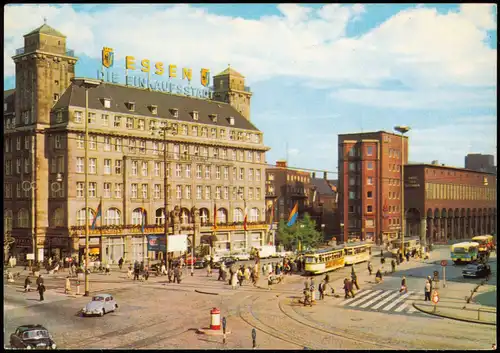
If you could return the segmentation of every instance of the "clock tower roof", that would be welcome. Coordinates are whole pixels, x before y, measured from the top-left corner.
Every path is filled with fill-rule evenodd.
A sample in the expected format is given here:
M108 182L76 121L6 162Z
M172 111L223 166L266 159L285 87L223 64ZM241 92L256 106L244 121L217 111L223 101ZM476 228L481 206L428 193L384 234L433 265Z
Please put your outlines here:
M240 77L244 78L245 77L238 72L233 69L230 66L222 72L215 76L215 77L222 76L227 76L225 75L232 76Z

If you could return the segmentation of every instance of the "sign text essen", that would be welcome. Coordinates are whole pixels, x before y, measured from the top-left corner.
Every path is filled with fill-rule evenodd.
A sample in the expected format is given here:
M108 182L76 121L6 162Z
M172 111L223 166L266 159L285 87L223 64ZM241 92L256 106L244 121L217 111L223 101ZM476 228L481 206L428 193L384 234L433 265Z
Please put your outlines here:
M169 81L161 81L154 79L150 79L151 72L157 76L162 76L167 70L169 79L176 78L181 78L191 83L192 77L192 68L183 68L179 73L177 66L172 64L165 67L163 62L156 62L153 66L149 59L143 59L140 63L140 68L137 67L138 64L134 56L125 56L125 85L143 88L148 88L152 90L184 95L208 99L212 98L212 91L209 87L210 83L210 70L203 68L200 71L200 82L203 87L199 88L177 84ZM102 50L102 70L98 70L97 74L97 78L101 80L113 83L119 83L121 77L118 73L107 70L103 70L112 68L114 63L114 52L112 48L104 47ZM144 73L148 73L148 77L141 77L128 74L129 71L139 70Z

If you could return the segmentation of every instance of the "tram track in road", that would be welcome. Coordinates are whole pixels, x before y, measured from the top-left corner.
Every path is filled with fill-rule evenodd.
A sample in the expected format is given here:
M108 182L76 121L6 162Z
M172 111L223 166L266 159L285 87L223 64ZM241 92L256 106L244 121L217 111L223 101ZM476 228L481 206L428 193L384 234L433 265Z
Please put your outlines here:
M401 347L392 346L371 341L360 339L351 335L347 334L345 330L338 328L334 328L337 332L330 331L322 327L317 324L311 324L310 322L306 322L298 319L294 317L285 311L283 304L283 300L279 300L278 304L281 312L291 320L292 320L310 328L338 337L339 337L356 342L372 345L377 348L396 349L405 349ZM304 316L300 314L294 309L292 309L296 315L300 316L307 320ZM338 333L340 330L342 334Z

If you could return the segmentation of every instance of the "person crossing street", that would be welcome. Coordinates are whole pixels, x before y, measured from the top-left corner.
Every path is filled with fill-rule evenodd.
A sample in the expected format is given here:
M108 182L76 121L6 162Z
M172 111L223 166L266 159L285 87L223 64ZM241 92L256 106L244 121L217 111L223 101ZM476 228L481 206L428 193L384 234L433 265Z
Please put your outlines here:
M402 278L400 291L398 292L402 293L404 291L405 295L408 291L406 278L404 275Z
M369 275L371 276L373 271L373 267L371 263L372 262L368 262L368 267Z
M354 268L354 265L353 265L351 274L352 284L353 288L355 286L358 291L360 289L357 281L357 275Z

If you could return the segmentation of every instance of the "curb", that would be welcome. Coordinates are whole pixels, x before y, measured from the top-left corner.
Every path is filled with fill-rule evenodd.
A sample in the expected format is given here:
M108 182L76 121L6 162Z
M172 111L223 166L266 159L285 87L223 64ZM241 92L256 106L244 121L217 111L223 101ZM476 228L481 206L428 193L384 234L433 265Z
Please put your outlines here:
M423 313L431 315L450 319L465 322L481 324L493 326L496 326L496 322L488 322L472 319L468 319L450 315L434 313L435 312L425 310L421 308L415 303L412 303L413 307Z
M201 334L203 334L211 336L222 336L224 335L223 330L213 330L209 328L200 328L198 329L197 329L196 333ZM231 332L232 331L226 330L226 334L231 334Z
M202 291L195 289L194 291L201 294L215 295L219 295L219 293L209 292Z

